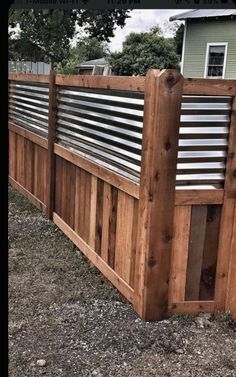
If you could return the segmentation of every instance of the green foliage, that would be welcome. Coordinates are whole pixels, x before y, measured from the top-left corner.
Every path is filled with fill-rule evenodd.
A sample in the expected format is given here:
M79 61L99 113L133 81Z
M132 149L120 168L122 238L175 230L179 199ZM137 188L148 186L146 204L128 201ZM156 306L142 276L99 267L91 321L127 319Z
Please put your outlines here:
M175 47L176 45L176 50L177 54L181 56L182 54L183 39L184 33L184 24L181 24L177 29L175 33L174 39Z
M169 38L167 39L160 35L159 29L154 28L151 32L135 33L129 34L123 44L123 48L122 52L114 53L110 55L109 59L113 72L118 75L145 75L149 69L153 68L157 69L172 68L179 68L179 59L175 51L173 40Z
M76 47L70 49L68 59L65 60L57 65L56 69L57 69L58 73L63 74L74 74L78 73L77 67L80 62L88 60L98 59L103 57L107 55L109 51L106 43L104 42L98 41L95 37L91 38L85 37L77 42Z
M109 38L113 36L113 31L116 25L123 27L128 16L128 10L84 10L80 9L74 10L51 9L35 10L11 10L9 13L9 26L13 27L20 25L20 38L28 41L39 47L52 62L61 62L69 57L70 53L70 41L76 34L76 25L83 27L90 37L95 37L100 41L109 41Z

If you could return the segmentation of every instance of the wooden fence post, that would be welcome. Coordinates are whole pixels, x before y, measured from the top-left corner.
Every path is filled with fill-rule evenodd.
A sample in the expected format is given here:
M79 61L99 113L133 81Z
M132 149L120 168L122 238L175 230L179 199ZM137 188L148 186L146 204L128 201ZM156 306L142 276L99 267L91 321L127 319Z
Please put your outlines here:
M236 317L236 237L236 94L233 98L232 106L228 153L225 180L225 186L223 210L222 209L221 229L219 237L219 243L218 258L216 278L215 297L215 307L216 311L221 311L230 310L235 319ZM235 95L236 93L236 80L235 82Z
M134 308L144 320L159 320L167 316L168 302L168 292L171 252L173 233L174 207L175 201L175 185L177 165L177 154L183 80L182 75L176 70L165 70L160 72L156 70L150 70L146 76L145 87L144 122L142 149L142 155L140 189L139 215L136 263L136 270Z
M51 220L53 217L54 205L55 197L54 199L55 193L55 164L54 145L56 133L56 123L57 101L57 94L55 81L56 75L55 71L51 69L49 80L49 104L48 127L48 146L47 177L47 215Z

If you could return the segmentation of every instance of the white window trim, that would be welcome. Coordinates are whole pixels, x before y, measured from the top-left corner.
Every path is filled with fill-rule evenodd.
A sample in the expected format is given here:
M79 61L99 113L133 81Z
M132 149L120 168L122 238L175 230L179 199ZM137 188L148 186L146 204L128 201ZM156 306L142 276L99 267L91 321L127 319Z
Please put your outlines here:
M181 74L183 74L184 70L184 65L185 53L186 43L187 27L187 21L186 19L184 26L183 44L182 49L181 65Z
M221 42L217 43L215 42L213 43L207 43L206 54L205 61L205 65L204 78L213 78L214 80L214 77L209 77L207 76L208 68L209 54L209 50L211 46L224 46L225 48L224 64L223 67L223 73L222 77L215 77L215 79L219 79L220 78L224 79L225 77L226 66L227 58L228 46L228 42Z

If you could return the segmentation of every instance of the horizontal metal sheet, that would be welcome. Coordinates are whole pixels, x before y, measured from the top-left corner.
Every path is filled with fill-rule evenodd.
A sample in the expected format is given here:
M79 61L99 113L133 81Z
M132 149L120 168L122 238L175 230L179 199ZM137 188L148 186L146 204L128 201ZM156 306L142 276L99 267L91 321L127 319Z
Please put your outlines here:
M142 133L143 121L143 107L144 99L142 93L111 90L93 90L82 88L60 88L58 95L58 112L57 141L65 146L75 149L81 154L103 166L108 167L131 179L138 181L140 173Z
M14 81L10 82L9 95L9 118L12 122L30 130L47 138L48 130L48 115L49 93L49 89L48 84L44 84L29 82L19 82Z

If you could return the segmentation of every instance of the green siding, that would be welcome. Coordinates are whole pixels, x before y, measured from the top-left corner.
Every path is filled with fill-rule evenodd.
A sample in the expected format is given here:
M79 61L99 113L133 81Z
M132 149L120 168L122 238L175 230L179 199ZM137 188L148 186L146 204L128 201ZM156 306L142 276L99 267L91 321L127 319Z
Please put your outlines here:
M187 25L183 71L183 75L186 77L204 77L207 43L228 42L228 48L226 64L225 78L236 78L236 20L219 20L215 21L203 20L205 21L196 20L192 21L188 20Z

